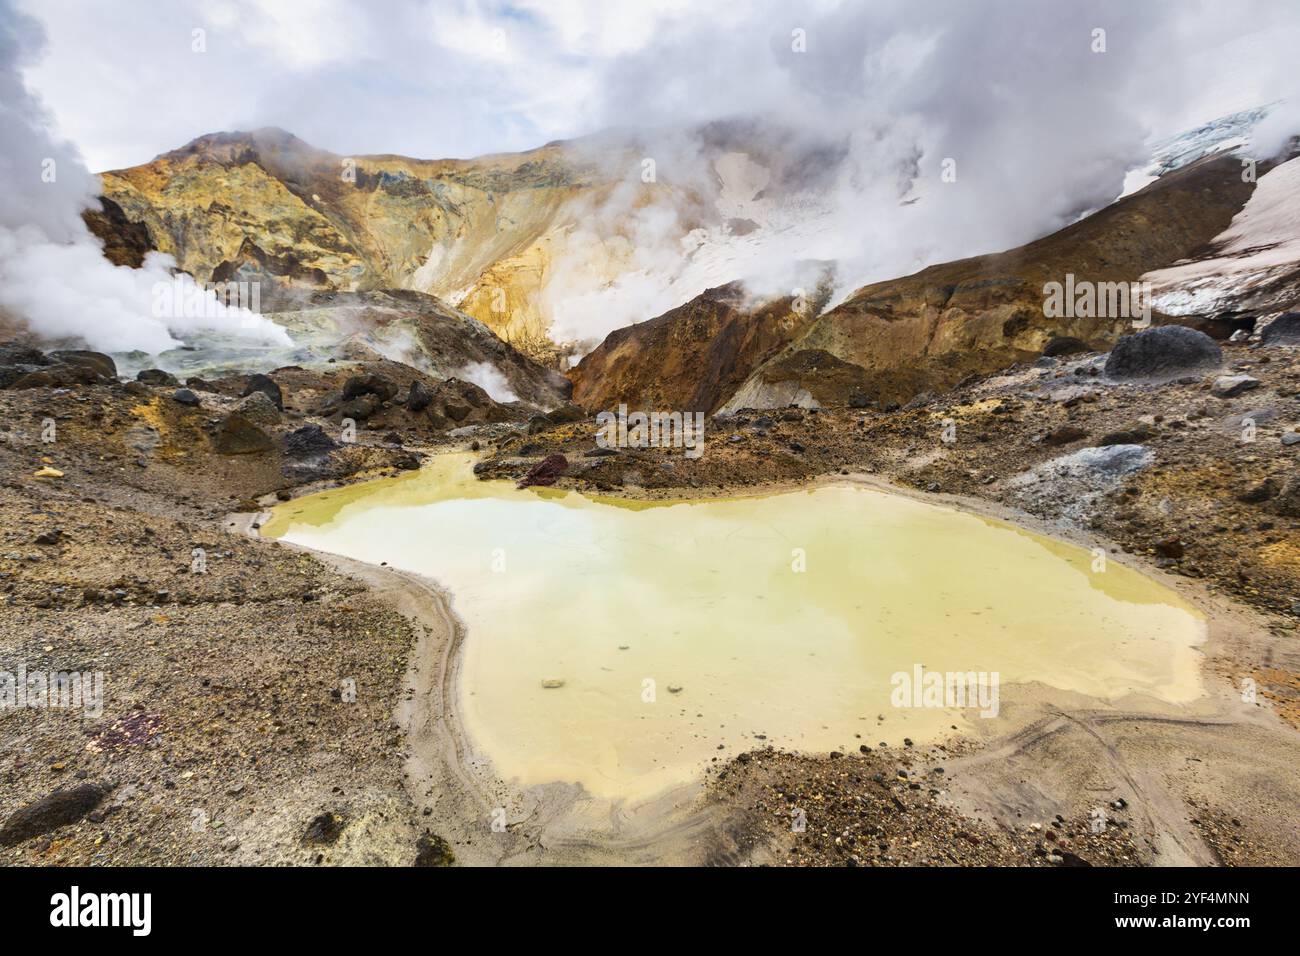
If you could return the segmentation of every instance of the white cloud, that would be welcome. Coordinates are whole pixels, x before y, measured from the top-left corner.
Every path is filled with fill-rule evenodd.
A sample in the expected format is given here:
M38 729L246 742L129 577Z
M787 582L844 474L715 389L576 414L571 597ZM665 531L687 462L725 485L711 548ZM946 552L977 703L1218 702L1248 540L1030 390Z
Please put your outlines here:
M47 340L77 342L110 352L139 350L155 354L179 344L178 335L206 329L266 344L288 344L288 338L279 326L246 310L227 308L184 276L176 279L195 305L192 316L171 308L172 315L154 314L154 287L172 288L172 257L152 253L140 269L114 266L104 258L100 244L80 219L80 212L93 203L99 186L82 164L75 148L51 136L43 105L26 89L19 70L40 54L43 38L37 23L12 11L7 0L0 0L0 174L7 187L0 191L0 310L15 316Z

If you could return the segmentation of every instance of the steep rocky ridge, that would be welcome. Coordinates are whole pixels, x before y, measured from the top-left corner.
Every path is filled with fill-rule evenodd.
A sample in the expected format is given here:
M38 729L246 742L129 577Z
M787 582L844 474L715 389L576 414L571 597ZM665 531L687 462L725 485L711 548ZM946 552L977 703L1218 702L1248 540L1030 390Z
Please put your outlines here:
M508 342L555 367L597 344L608 331L664 313L708 289L736 280L763 258L772 242L797 246L826 209L826 194L844 150L787 137L767 124L733 122L666 134L652 143L623 132L549 144L529 152L455 160L425 160L392 155L344 156L318 149L279 129L209 134L140 166L100 174L107 212L91 226L141 235L199 281L259 280L265 288L359 292L396 288L430 293L480 320Z
M1044 313L1044 285L1073 274L1078 281L1134 283L1145 274L1193 255L1224 230L1251 195L1253 184L1242 181L1240 161L1228 157L1207 159L1170 173L1143 189L1055 233L1012 250L932 266L915 274L866 286L814 321L803 335L752 375L730 407L785 405L791 393L803 392L819 403L845 403L863 386L880 403L905 402L922 392L945 390L971 374L983 374L1038 356L1053 338L1070 337L1104 350L1131 326L1127 318L1048 318ZM861 367L863 374L847 374L839 362ZM1182 317L1179 321L1195 325L1197 317ZM814 359L825 354L837 362Z
M738 283L709 290L684 305L654 319L617 330L570 371L574 401L592 410L615 408L621 401L636 409L667 409L714 413L743 382L751 371L805 331L825 303L830 288L824 283L820 292L800 302L790 296L755 304Z
M426 161L390 155L344 157L314 147L279 129L205 135L144 165L103 173L103 194L123 211L128 221L142 225L157 248L175 256L180 267L202 282L234 279L257 280L280 287L343 291L409 288L458 301L491 265L522 255L550 227L559 207L589 185L585 173L554 144L528 153L463 160ZM469 298L467 308L505 336L526 342L545 334L529 315L506 311L494 298ZM498 266L496 281L508 280Z

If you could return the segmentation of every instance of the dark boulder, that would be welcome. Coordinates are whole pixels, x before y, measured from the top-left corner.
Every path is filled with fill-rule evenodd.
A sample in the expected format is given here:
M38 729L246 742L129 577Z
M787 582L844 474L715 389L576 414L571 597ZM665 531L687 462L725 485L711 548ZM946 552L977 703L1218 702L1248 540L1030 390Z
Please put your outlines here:
M73 787L57 789L48 795L15 811L0 830L0 846L12 846L60 827L74 823L96 808L107 794L109 788L95 784L85 783Z
M280 412L284 407L281 389L268 375L258 373L250 376L240 396L246 397L255 392L261 392L268 397Z
M366 393L346 400L338 407L338 412L341 418L359 421L365 420L381 409L382 401L378 395Z
M15 390L46 387L64 388L99 383L105 381L96 371L89 367L82 365L60 363L34 369L9 382L7 387Z
M1280 316L1271 322L1261 333L1261 342L1267 346L1300 346L1300 312L1292 312Z
M36 372L41 370L41 366L26 364L14 364L10 365L0 365L0 389L7 389L12 387L15 383Z
M197 407L201 404L199 398L195 392L188 388L181 388L172 393L172 399L179 404L190 407Z
M106 380L113 380L117 378L117 368L113 359L106 354L87 350L58 350L50 353L50 357L60 364L80 366L90 369L100 377Z
M374 373L349 377L346 381L342 391L342 396L345 401L365 395L376 395L380 401L390 401L398 394L398 388L392 381Z
M214 438L214 444L217 451L222 454L232 455L262 453L275 447L275 441L265 432L238 412L231 412L218 425Z
M136 375L136 380L147 385L154 386L175 386L179 384L178 380L171 374L161 369L146 369L141 371Z
M453 399L449 399L443 402L442 412L445 417L456 423L461 423L469 416L472 410L472 406L467 403L461 402Z
M449 866L455 862L454 854L450 844L443 838L430 832L426 832L417 839L414 867L442 867Z
M566 403L551 411L545 416L548 421L555 425L567 424L585 420L587 416L581 407L572 403Z
M1087 437L1087 431L1075 425L1067 424L1059 427L1050 432L1043 438L1042 443L1049 447L1055 447L1071 443Z
M324 812L313 818L309 823L302 837L302 843L309 845L331 845L337 842L345 827L345 818L340 814L329 812Z
M1277 495L1278 490L1276 481L1270 477L1247 488L1237 495L1237 500L1246 503L1252 504L1265 502Z
M1222 351L1219 345L1206 334L1183 326L1172 325L1151 328L1123 337L1115 344L1106 361L1105 374L1112 379L1133 380L1168 381L1190 374L1203 373L1220 367L1222 363Z
M1278 494L1274 502L1274 508L1278 514L1290 517L1300 517L1300 472L1288 478Z
M547 486L552 485L566 472L568 465L567 459L561 454L552 454L531 468L527 474L520 480L517 487L521 489L533 486Z
M1154 429L1145 423L1138 422L1126 428L1105 434L1095 443L1097 447L1104 447L1116 445L1140 445L1150 440L1155 434Z
M1166 559L1175 560L1179 560L1183 558L1185 554L1185 545L1179 538L1168 538L1155 543L1153 547L1158 556Z
M37 366L52 364L51 360L42 352L38 349L15 341L0 342L0 365L14 365Z
M342 446L335 441L318 425L308 424L294 430L283 438L284 453L287 457L298 460L311 459L326 455Z
M412 380L405 405L409 412L416 413L424 411L432 401L432 396L419 380Z
M1048 341L1043 350L1042 355L1050 357L1061 357L1088 352L1092 350L1088 344L1082 340L1074 337L1064 336L1057 336Z
M0 389L16 389L46 387L62 383L58 380L61 376L39 375L56 363L38 349L15 341L0 342Z

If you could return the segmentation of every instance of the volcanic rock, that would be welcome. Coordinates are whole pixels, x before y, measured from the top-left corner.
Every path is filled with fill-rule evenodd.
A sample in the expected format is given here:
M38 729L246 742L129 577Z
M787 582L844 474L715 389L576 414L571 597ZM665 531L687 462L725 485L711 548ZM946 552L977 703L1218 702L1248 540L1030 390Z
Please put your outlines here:
M81 366L89 369L101 378L108 380L117 379L117 369L114 360L109 356L103 353L86 350L57 350L50 353L50 357L60 364Z
M341 447L339 443L333 440L319 425L307 424L293 431L283 437L283 449L287 457L298 460L312 459L325 455Z
M283 399L281 389L269 376L260 373L250 376L240 397L246 397L256 392L264 394L275 406L277 410L283 411Z
M21 807L12 814L0 830L0 846L13 846L31 838L77 821L93 810L109 792L107 787L96 784L85 783L74 787L57 789L45 797Z
M424 411L432 401L432 396L419 380L412 380L405 406L409 412L416 413Z
M1267 326L1261 334L1261 343L1267 346L1300 346L1300 312L1291 312L1278 317Z
M1247 375L1234 375L1232 376L1222 376L1216 379L1211 388L1211 394L1220 398L1234 397L1246 391L1255 389L1260 387L1261 383L1258 379Z
M551 454L536 465L519 481L517 487L521 489L532 486L546 486L553 485L557 479L563 475L568 466L567 460L563 454Z
M265 391L257 390L250 392L235 405L234 412L256 425L261 426L272 426L279 423L281 419L280 409L275 405L272 399Z
M214 437L214 445L218 453L232 455L260 453L272 449L275 445L274 440L258 426L238 412L231 412L222 419Z
M342 396L345 401L365 395L376 395L380 401L391 401L397 394L398 390L396 385L388 379L375 373L349 377L345 383L342 392Z
M1172 325L1152 328L1121 338L1112 349L1105 365L1106 377L1119 380L1169 381L1186 375L1205 372L1219 367L1222 363L1222 351L1219 345L1206 334L1183 326Z
M136 376L137 381L152 386L175 386L179 384L178 380L172 375L164 370L154 368L142 370Z

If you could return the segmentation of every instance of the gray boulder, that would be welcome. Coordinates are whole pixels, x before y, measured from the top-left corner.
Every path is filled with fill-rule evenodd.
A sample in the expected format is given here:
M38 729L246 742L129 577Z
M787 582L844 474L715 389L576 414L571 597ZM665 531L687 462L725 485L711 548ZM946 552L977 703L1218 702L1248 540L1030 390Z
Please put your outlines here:
M309 424L296 429L283 437L283 446L286 457L297 460L308 460L326 455L340 447L339 443L334 440L318 425Z
M247 397L256 392L262 393L273 403L277 410L283 411L283 399L280 387L267 375L258 373L250 376L240 397Z
M1291 312L1278 317L1269 324L1261 333L1261 342L1267 346L1300 346L1300 312Z
M108 793L108 788L97 784L84 783L74 787L57 789L43 798L19 808L9 818L0 830L0 846L9 847L63 826L76 822L94 809Z
M1112 349L1105 363L1105 375L1110 379L1163 382L1189 375L1207 372L1222 366L1222 350L1214 340L1202 332L1182 326L1173 325L1151 328L1121 338Z
M1246 375L1218 376L1211 388L1211 394L1220 398L1230 398L1260 387L1262 383L1256 378Z
M281 419L280 410L266 393L260 390L249 393L236 404L234 411L256 425L261 426L272 426L279 423Z

